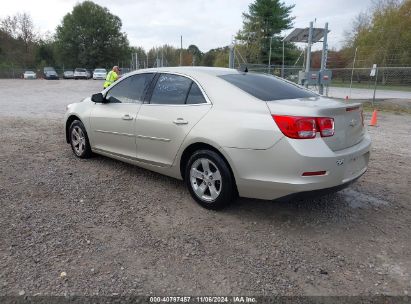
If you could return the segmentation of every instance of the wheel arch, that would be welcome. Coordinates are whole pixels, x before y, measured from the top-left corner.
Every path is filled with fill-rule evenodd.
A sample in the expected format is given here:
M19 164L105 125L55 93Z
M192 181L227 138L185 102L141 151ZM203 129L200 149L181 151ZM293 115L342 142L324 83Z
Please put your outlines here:
M237 191L237 187L235 175L232 167L226 156L218 149L211 145L207 143L201 142L196 142L187 146L184 150L182 154L181 154L179 167L181 176L184 181L185 177L185 167L190 157L195 151L207 149L212 151L216 153L221 157L228 167L233 178L236 191Z
M66 142L69 143L70 143L69 131L70 125L71 125L73 121L78 120L82 122L80 118L76 115L74 114L72 114L67 118L65 128Z

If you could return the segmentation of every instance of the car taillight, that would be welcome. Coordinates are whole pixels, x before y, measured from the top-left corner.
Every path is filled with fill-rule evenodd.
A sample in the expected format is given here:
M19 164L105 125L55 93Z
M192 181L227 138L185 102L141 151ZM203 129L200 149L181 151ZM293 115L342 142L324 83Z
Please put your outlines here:
M283 134L289 138L300 139L308 139L315 138L318 131L322 137L328 137L334 135L334 119L327 117L312 117L292 116L272 115L274 120Z
M316 118L318 127L322 137L329 137L334 135L334 120L333 118L323 117L319 117L321 118Z

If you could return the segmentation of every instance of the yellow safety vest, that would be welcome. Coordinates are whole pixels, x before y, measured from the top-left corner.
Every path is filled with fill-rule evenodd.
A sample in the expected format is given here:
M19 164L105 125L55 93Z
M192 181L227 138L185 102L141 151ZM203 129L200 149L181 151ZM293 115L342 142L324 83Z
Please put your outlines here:
M108 87L114 82L118 79L118 74L116 73L117 72L111 71L107 74L106 79L106 80L104 84L104 88L107 88Z

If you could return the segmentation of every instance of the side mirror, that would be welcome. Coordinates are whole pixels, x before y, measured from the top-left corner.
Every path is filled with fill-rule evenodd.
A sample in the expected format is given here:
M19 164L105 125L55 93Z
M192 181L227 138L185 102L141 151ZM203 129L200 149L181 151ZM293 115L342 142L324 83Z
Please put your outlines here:
M91 98L92 101L98 103L104 103L106 101L102 93L95 93L97 94L93 94Z

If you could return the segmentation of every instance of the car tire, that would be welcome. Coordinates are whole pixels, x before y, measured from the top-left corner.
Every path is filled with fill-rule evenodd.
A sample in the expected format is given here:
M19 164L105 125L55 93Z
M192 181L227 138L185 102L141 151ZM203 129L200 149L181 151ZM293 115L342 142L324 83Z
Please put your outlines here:
M71 124L69 130L69 139L72 150L75 155L80 158L89 158L92 156L92 152L90 144L86 130L82 122L78 120L74 120Z
M236 195L235 181L228 165L222 157L214 151L208 150L198 150L192 154L187 163L185 169L185 183L192 197L198 204L207 209L219 210L227 206L235 199Z

